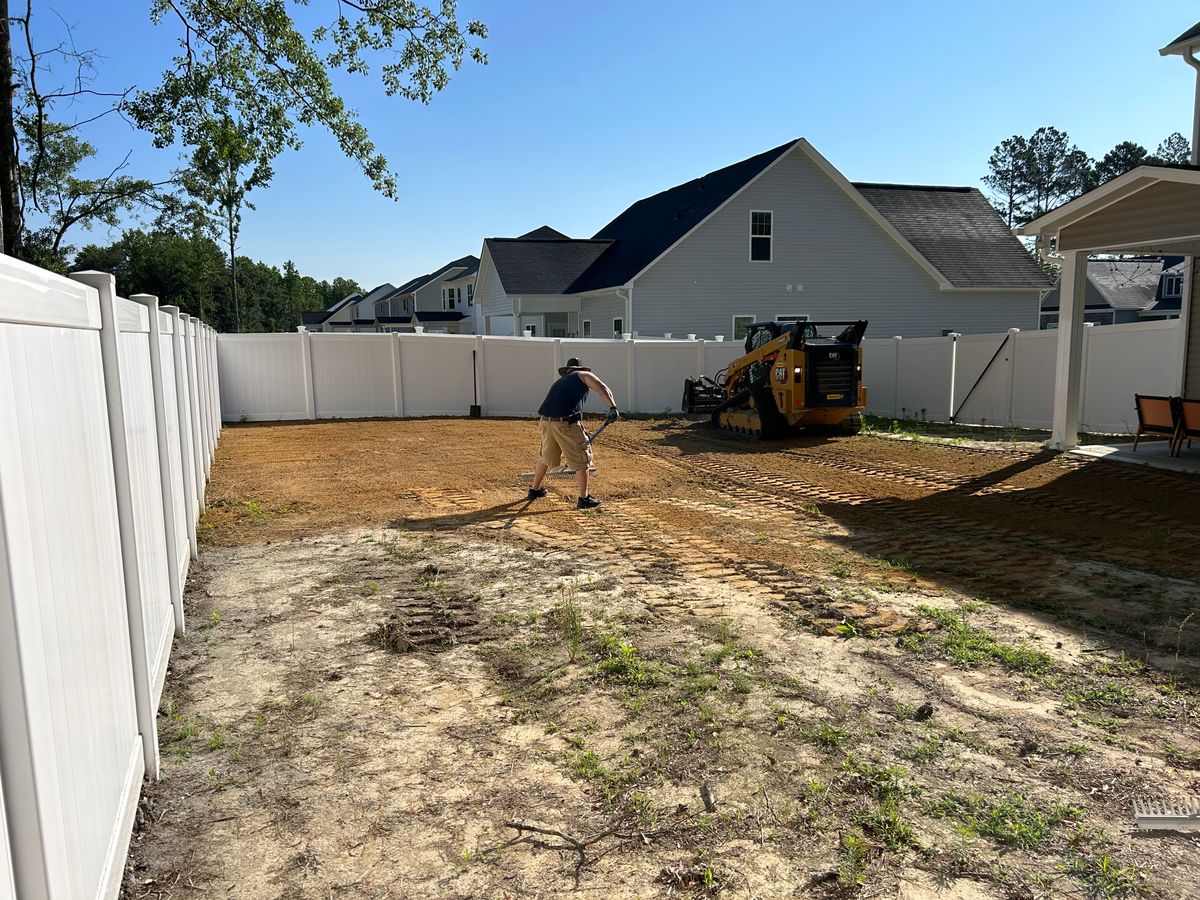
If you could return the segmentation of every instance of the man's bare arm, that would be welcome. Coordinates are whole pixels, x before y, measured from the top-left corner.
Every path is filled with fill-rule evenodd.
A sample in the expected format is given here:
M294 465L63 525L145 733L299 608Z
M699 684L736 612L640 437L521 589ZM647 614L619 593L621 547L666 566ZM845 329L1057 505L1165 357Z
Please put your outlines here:
M588 388L600 394L606 401L610 408L615 408L616 404L614 395L607 385L600 379L590 372L581 372L580 377Z

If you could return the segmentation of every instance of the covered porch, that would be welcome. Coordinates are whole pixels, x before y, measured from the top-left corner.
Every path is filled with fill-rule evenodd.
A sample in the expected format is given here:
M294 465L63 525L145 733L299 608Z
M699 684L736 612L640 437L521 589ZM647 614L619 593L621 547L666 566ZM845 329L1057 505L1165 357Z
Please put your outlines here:
M1060 308L1050 448L1067 451L1078 447L1079 437L1087 260L1090 254L1176 255L1185 257L1180 336L1182 362L1173 394L1193 398L1200 397L1200 318L1191 315L1198 290L1194 259L1200 255L1200 166L1141 165L1017 229L1017 233L1036 238L1038 248L1045 257L1061 265ZM1138 461L1153 455L1167 455L1153 443L1144 441L1134 454L1130 448L1095 450L1094 455ZM1150 393L1138 384L1138 360L1130 359L1127 372L1130 408L1134 408L1134 393ZM1200 450L1183 448L1178 465L1200 472Z

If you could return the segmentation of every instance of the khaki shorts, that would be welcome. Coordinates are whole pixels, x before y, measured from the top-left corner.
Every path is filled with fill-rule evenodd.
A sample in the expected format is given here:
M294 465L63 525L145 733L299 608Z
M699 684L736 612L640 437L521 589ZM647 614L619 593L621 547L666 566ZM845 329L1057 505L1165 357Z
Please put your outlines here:
M570 423L563 421L552 421L542 417L540 421L541 442L540 461L549 468L556 468L564 456L568 465L577 472L592 464L592 452L581 422Z

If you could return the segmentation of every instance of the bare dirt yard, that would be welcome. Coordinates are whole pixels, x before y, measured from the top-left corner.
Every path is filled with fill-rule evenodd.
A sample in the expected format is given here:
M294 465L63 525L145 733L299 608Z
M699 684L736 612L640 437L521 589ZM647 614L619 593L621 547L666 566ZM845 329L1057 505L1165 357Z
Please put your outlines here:
M223 433L201 528L203 550L188 593L189 632L176 648L160 721L165 777L148 788L126 882L127 898L804 897L1001 898L1200 897L1200 834L1137 832L1132 798L1200 794L1200 479L1051 455L1030 444L984 446L869 436L762 443L722 435L695 421L621 421L597 441L599 511L576 512L569 480L553 482L550 497L527 505L518 473L531 466L537 426L529 421L413 420L233 427Z

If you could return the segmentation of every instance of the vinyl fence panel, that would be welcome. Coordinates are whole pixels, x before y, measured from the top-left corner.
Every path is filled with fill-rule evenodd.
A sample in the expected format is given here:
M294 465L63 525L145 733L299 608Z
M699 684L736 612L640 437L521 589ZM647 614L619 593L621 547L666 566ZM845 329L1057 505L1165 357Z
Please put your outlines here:
M305 334L300 338L311 341L310 352L316 418L352 418L396 416L396 399L392 372L396 341L391 334Z
M188 537L188 493L182 457L182 440L180 428L178 394L174 362L174 335L175 319L168 312L159 311L160 329L159 339L162 363L163 390L165 401L164 415L168 440L168 470L170 474L176 537L177 569L179 580L178 589L182 591L191 555Z
M954 412L957 422L965 423L999 425L1007 424L1011 418L1012 354L1013 334L962 335L955 340Z
M1082 402L1081 429L1100 432L1134 432L1137 426L1134 393L1165 395L1175 394L1179 388L1180 356L1179 321L1136 323L1122 326L1089 327L1085 329L1085 377Z
M867 411L875 416L899 417L900 413L898 390L898 377L897 358L899 350L897 338L885 340L867 340L862 343L862 360L864 384L867 388Z
M484 390L484 411L491 416L527 416L536 411L549 385L557 375L557 367L572 355L587 355L586 351L571 353L561 345L567 342L537 341L516 337L489 337L478 342L476 363L478 367L482 356L481 386ZM592 365L590 358L585 364Z
M0 778L0 900L17 900L15 880L12 868L10 846L8 835L2 778Z
M24 899L114 897L118 889L144 765L135 712L129 633L100 340L97 292L5 257L0 262L0 766L18 896Z
M681 408L684 379L696 375L697 355L694 343L685 341L632 341L630 346L634 355L635 392L638 411L651 412L679 412Z
M476 346L475 336L435 335L400 335L397 339L400 346L399 358L400 376L405 414L411 416L454 415L467 416L474 401L475 389L472 365L472 352ZM377 371L375 377L384 380L390 377L390 369Z
M1033 331L1014 334L1013 355L1013 424L1020 427L1035 428L1050 428L1052 413L1057 345L1057 333L1053 331Z
M306 419L310 417L308 409L308 382L303 363L303 334L294 333L265 335L220 335L218 342L218 364L223 421L272 421Z
M120 348L121 385L132 498L145 649L152 692L152 705L156 710L165 678L175 627L168 559L155 406L150 354L149 311L144 305L117 297L121 321Z
M952 342L949 338L919 338L902 340L898 345L900 377L898 396L901 417L944 421L948 418L950 402L950 370ZM869 385L870 372L864 372L864 381Z
M620 410L638 411L631 365L631 342L593 339L565 339L560 342L562 360L577 357L597 375L612 390ZM585 409L591 412L606 412L607 404L592 392L588 397ZM539 393L544 395L557 371L549 373ZM534 412L543 397L535 395L530 412Z

